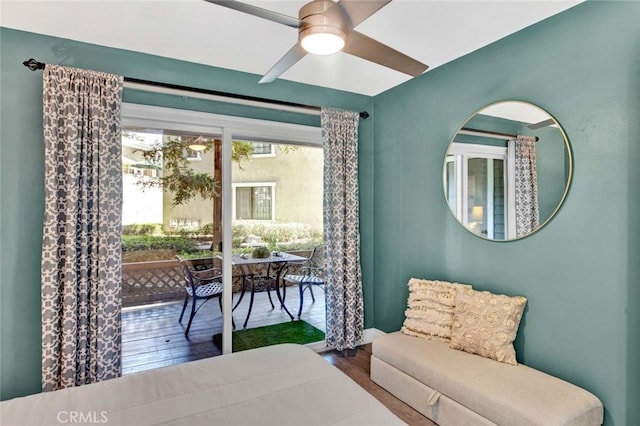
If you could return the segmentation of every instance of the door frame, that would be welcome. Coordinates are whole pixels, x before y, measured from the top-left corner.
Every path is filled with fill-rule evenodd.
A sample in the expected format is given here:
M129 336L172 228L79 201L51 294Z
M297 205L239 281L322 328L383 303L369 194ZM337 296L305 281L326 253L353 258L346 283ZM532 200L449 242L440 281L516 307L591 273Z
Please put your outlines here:
M446 162L452 161L456 187L455 191L456 195L454 216L466 227L468 222L468 187L466 178L468 174L468 159L473 158L481 158L489 160L502 160L504 165L505 225L506 223L505 238L510 239L515 233L515 199L514 188L515 170L512 150L507 147L491 146L487 145L452 142L448 150ZM493 169L488 167L488 181L492 180ZM443 176L445 194L449 194L446 186L447 178ZM487 217L493 214L492 205L487 213ZM489 195L494 188L490 187L487 191ZM449 156L454 158L448 161Z

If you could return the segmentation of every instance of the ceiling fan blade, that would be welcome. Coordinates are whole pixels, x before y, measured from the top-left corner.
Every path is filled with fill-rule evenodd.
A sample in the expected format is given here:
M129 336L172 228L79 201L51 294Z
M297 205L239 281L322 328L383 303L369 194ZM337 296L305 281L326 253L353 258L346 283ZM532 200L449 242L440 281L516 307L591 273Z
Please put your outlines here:
M530 129L537 129L553 125L555 122L552 118L545 120L540 122L531 124L527 126Z
M235 0L204 0L210 3L229 8L265 19L291 27L295 28L299 28L302 23L299 19L265 9Z
M277 78L288 69L297 62L304 57L307 53L298 42L260 79L259 83L267 83L271 82Z
M350 28L354 28L387 4L391 2L391 0L340 0L337 4L342 10L350 21Z
M428 67L428 66L390 47L356 31L350 31L348 35L346 44L342 51L344 52L381 65L415 77L421 75Z

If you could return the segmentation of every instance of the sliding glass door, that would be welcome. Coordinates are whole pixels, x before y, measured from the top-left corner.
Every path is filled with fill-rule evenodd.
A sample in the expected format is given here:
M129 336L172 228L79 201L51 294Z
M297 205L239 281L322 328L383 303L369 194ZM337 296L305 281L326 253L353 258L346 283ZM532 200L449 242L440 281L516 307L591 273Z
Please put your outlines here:
M195 133L177 126L165 126L143 127L130 124L124 128L122 140L123 190L123 227L122 231L123 263L122 291L123 305L123 374L220 355L222 349L211 344L213 334L223 335L222 290L222 199L220 189L222 185L221 134L215 129ZM196 284L202 284L201 288L194 290Z
M460 222L470 231L481 236L497 240L504 240L509 230L509 222L515 220L509 209L510 198L507 185L508 161L506 148L462 143L453 143L448 152L444 171L445 193L449 205Z
M281 314L290 322L297 317L300 306L297 288L279 289L280 293L255 291L252 299L246 279L263 275L263 268L245 268L238 265L237 258L252 257L256 248L263 247L274 253L289 253L304 262L316 246L322 246L322 148L319 128L270 122L164 108L125 104L123 108L123 172L125 179L123 245L124 257L123 298L130 321L125 325L123 346L125 373L144 369L135 367L146 357L151 367L171 364L232 351L232 331L275 323ZM190 327L192 299L185 286L184 265L196 272L215 270L214 281L222 283L220 297L198 299ZM321 317L303 309L301 314L324 330L324 308ZM316 303L307 306L324 307L324 293L316 290ZM127 354L134 354L128 369L126 358ZM254 302L249 316L251 298Z

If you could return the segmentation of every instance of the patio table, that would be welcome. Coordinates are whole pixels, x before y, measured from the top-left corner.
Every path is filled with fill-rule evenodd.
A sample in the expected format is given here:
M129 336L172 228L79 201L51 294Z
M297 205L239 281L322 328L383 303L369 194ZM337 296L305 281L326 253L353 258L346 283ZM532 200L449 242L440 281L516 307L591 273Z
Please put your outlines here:
M287 264L304 262L308 258L284 252L272 252L270 256L266 258L255 258L249 254L245 255L233 255L231 262L233 266L241 266L243 271L242 289L240 297L233 308L235 310L243 298L246 290L247 276L253 274L252 267L259 264L273 264L277 265L277 273L275 277L275 291L281 306L293 321L294 317L289 311L284 303L283 297L280 292L280 283L282 280L282 274ZM252 280L249 308L243 327L245 329L252 311L255 289L255 284Z

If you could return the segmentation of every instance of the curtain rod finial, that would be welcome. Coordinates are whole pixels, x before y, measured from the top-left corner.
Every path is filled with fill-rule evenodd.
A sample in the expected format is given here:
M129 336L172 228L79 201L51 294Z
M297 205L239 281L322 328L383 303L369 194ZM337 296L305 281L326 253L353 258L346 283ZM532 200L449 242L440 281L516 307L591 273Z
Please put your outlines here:
M31 71L42 70L45 68L45 64L36 60L32 58L28 60L23 62L23 65L31 70Z

